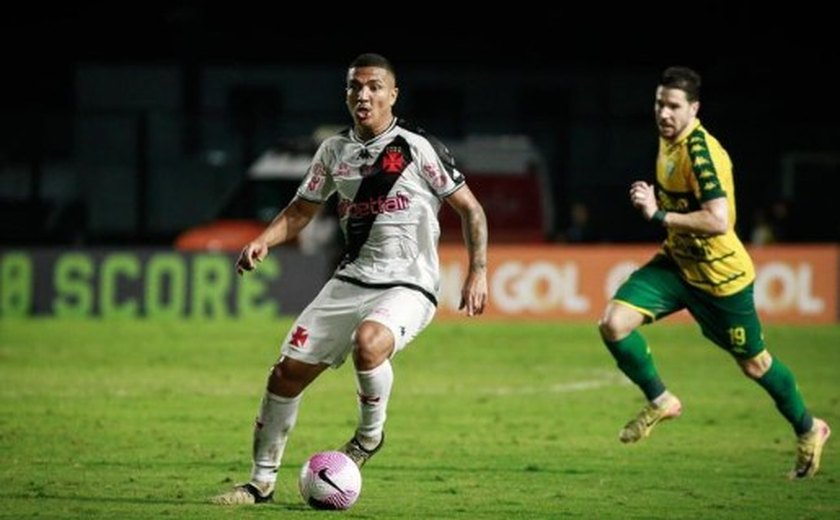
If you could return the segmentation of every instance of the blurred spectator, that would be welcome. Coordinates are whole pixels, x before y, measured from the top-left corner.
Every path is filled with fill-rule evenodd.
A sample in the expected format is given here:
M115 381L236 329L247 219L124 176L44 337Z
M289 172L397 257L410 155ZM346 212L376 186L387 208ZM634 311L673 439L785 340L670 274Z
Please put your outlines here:
M788 203L784 200L777 200L766 209L762 208L756 209L753 215L753 223L750 235L750 244L758 246L790 241L791 237L789 231L789 210Z
M761 246L771 244L777 241L772 227L767 217L765 210L761 208L755 210L753 217L753 225L750 234L750 243L755 246Z
M591 220L589 210L586 204L582 202L575 202L570 206L569 221L568 225L558 238L561 242L578 243L594 242L599 240L599 234L596 229Z
M775 242L785 242L789 241L793 238L790 232L790 214L788 202L780 199L776 201L771 205L770 212L770 218L769 222Z

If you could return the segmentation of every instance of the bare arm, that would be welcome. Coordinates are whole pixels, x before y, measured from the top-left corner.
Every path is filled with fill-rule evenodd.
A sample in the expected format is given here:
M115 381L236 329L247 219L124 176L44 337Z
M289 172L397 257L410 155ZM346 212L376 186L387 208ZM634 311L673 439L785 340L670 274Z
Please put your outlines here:
M320 204L306 201L296 197L268 225L259 236L246 245L241 252L236 264L237 273L241 275L246 271L250 271L254 269L257 263L261 262L268 253L269 248L287 241L295 237L312 219L320 208Z
M701 210L686 213L668 212L664 214L663 226L675 230L711 236L721 235L727 232L729 225L728 205L726 198L721 197L701 203ZM641 213L646 220L651 220L659 209L656 200L653 186L642 181L636 181L631 185L630 194L631 202Z
M449 204L460 216L465 244L468 250L469 260L469 271L462 287L459 309L465 309L468 316L482 314L488 297L487 284L487 246L488 234L486 218L482 207L471 191L468 186L463 186L446 199Z

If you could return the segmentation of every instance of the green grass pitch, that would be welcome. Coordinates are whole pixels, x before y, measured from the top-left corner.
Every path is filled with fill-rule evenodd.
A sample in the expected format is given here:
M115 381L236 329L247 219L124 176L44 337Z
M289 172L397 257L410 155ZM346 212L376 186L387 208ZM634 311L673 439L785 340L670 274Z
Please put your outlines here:
M663 324L644 328L665 381L684 403L683 417L660 425L649 439L628 447L617 441L617 430L644 404L640 393L623 379L600 341L594 325L494 323L479 319L455 323L436 322L394 360L396 377L387 426L388 444L364 469L362 497L349 512L333 513L309 510L296 491L297 472L308 454L342 445L356 425L355 388L350 364L326 373L308 390L280 472L275 504L229 508L207 504L207 498L248 477L252 426L267 372L291 321L71 321L67 320L0 321L0 519L241 519L296 518L431 519L454 518L706 519L710 518L821 519L840 518L840 326L766 328L768 347L794 370L809 407L837 430L825 451L821 473L811 481L791 482L785 478L794 457L794 436L763 390L744 377L728 356L702 338L696 326Z

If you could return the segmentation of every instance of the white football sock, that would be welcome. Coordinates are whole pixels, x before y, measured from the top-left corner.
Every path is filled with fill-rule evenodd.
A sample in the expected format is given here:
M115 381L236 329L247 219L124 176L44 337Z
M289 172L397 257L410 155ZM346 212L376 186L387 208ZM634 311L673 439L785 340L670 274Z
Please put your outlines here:
M387 360L372 370L356 372L359 403L359 424L357 430L357 438L365 449L373 449L379 444L386 419L386 410L392 387L394 378L393 370L390 360Z
M251 481L273 483L277 480L277 474L283 454L288 436L295 424L297 417L301 395L293 398L280 397L267 391L261 402L259 415L254 426L253 441L253 463Z

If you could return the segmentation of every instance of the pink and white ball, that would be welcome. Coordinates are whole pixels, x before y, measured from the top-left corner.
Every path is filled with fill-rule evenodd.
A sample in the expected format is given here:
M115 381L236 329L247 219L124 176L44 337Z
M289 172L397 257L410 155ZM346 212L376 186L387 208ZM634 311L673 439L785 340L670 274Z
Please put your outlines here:
M306 462L301 469L299 480L299 490L302 497L310 506L316 509L345 510L352 506L360 495L362 483L360 471L354 462L346 454L336 451L327 451L314 454Z

